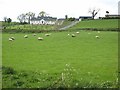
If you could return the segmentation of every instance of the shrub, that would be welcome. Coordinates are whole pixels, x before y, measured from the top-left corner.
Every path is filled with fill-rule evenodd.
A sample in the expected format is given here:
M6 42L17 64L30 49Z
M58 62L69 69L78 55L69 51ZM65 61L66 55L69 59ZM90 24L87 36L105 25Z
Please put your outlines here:
M25 83L22 81L16 81L13 85L18 88L19 87L23 85Z
M13 68L9 67L7 67L3 66L2 69L2 73L5 74L15 74L16 72Z

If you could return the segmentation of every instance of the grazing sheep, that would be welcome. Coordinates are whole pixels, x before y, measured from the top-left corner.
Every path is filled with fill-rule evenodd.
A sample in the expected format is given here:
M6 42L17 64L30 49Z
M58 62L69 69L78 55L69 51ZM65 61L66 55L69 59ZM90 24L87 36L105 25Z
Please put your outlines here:
M100 31L97 32L100 33Z
M38 40L43 40L43 38L42 37L38 37Z
M45 34L45 36L50 36L52 34Z
M15 40L15 38L13 37L10 38L13 40Z
M13 39L11 38L9 38L9 41L13 41Z
M76 37L75 34L72 34L72 37Z
M24 38L28 38L28 35L25 35Z
M98 36L94 36L99 39L101 37Z
M33 36L36 36L36 34L33 34Z
M78 34L79 34L79 32L75 32Z
M69 33L68 36L70 35Z

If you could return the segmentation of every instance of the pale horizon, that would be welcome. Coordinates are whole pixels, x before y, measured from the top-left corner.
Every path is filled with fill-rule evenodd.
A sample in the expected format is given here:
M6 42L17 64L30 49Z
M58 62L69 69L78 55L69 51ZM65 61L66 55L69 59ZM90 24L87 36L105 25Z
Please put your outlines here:
M118 4L119 0L0 0L0 21L1 21L5 20L3 19L4 17L11 18L13 22L14 21L18 21L17 18L20 14L24 13L31 12L35 13L36 17L39 13L39 12L44 11L49 14L49 16L60 18L65 18L65 15L68 15L68 17L72 17L79 18L79 16L91 16L90 12L89 14L88 12L90 8L93 9L93 8L100 9L99 13L98 13L97 17L101 17L105 16L107 10L111 14L118 14Z

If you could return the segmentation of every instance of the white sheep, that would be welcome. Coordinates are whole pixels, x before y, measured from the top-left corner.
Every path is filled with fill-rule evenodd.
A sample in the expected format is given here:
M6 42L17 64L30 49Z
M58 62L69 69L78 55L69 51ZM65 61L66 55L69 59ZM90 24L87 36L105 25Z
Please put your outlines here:
M94 36L99 39L101 37L98 36Z
M9 38L9 41L13 41L13 39L11 38Z
M36 34L33 34L33 36L36 36Z
M28 38L28 35L25 35L24 38Z
M100 31L97 32L100 33Z
M79 32L75 32L78 34L79 34Z
M45 36L50 36L52 34L45 34Z
M75 34L72 34L72 37L76 37Z
M43 40L43 38L42 37L38 37L38 40Z
M15 40L15 38L13 37L10 38L13 40Z
M69 33L68 36L70 35Z

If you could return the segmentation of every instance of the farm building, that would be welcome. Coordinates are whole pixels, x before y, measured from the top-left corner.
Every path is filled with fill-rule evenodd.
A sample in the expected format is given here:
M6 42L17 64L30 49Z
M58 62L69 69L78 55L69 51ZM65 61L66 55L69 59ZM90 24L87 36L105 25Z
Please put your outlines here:
M120 17L120 15L114 14L110 14L112 15L105 15L105 17Z
M47 25L54 25L56 23L57 19L58 18L53 17L49 17L48 15L48 17L47 16L43 17L39 17L35 18L37 17L31 18L30 24L34 24Z
M84 19L92 19L92 16L80 16L79 18L79 22L80 21Z

